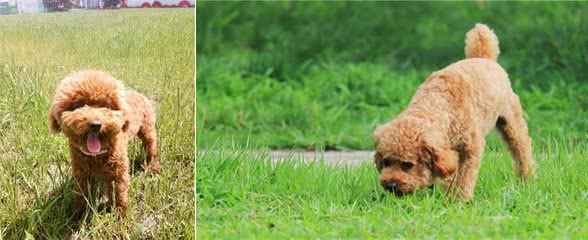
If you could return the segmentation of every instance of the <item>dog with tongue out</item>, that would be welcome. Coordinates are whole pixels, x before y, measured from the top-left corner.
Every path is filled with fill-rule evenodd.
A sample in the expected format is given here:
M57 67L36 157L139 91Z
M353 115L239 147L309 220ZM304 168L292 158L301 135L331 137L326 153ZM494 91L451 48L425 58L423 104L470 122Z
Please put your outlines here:
M50 129L56 133L61 132L67 137L69 144L70 160L75 181L74 186L74 201L72 209L74 215L78 216L86 209L86 201L83 197L96 196L89 193L98 189L93 185L97 179L102 179L102 190L106 195L109 205L115 204L117 210L124 216L128 203L129 171L129 163L127 151L129 140L134 136L138 136L142 141L147 152L145 170L157 174L160 169L157 148L157 138L155 126L155 114L151 102L144 96L130 89L125 89L122 83L107 73L91 70L86 70L70 75L62 80L57 88L49 112L49 121Z

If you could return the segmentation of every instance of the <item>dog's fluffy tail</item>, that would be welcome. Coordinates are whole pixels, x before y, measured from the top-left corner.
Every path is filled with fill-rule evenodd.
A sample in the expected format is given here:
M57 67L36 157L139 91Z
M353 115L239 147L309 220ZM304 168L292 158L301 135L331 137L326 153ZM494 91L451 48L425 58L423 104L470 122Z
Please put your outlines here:
M497 37L491 29L487 26L483 24L477 23L474 28L469 31L466 35L465 44L465 52L466 58L483 58L490 59L496 61L500 53L499 46L499 42Z

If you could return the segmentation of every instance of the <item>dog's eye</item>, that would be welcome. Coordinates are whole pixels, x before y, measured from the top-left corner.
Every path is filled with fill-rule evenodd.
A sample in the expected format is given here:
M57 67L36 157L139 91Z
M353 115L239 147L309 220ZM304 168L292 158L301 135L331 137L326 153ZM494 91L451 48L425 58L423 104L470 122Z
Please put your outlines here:
M411 169L414 165L413 163L409 162L401 162L400 166L403 171L406 171Z
M391 166L392 162L391 160L387 159L382 159L382 163L383 167L387 167Z

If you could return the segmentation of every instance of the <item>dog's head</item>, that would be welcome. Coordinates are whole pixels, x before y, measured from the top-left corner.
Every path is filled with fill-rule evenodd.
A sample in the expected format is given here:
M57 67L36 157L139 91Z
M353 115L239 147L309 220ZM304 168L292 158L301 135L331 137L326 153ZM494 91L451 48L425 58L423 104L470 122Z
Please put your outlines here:
M83 71L66 77L57 88L49 114L50 129L55 132L63 132L74 147L84 154L94 156L108 152L111 145L113 137L122 132L126 131L128 124L125 113L126 107L123 100L124 89L121 83L106 73L95 71Z
M69 141L83 153L87 155L99 155L108 152L110 146L112 137L124 131L126 127L126 121L122 112L103 107L92 106L84 105L84 106L73 110L63 112L60 119L62 132L68 137Z
M454 174L456 170L457 166L458 157L456 152L451 150L445 143L443 136L438 132L430 130L425 124L421 123L419 119L411 118L398 118L387 124L380 127L375 131L374 138L376 146L375 163L380 174L380 183L384 189L400 196L431 186L437 178L445 178Z

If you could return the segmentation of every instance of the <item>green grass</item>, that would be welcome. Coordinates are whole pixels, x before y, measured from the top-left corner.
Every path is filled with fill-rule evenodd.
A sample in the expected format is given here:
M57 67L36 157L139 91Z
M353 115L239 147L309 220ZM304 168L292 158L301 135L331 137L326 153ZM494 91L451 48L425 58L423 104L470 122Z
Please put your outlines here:
M32 14L0 16L0 190L0 239L62 239L69 235L84 239L139 239L194 239L193 227L195 213L193 201L194 153L194 90L193 86L194 64L194 23L193 10L167 9L146 10L78 11L64 13ZM54 90L60 80L69 73L88 68L99 69L110 72L128 86L143 93L155 102L158 120L157 124L162 171L159 176L146 175L138 166L131 170L131 186L129 192L129 208L126 219L117 220L114 213L98 209L96 199L90 199L92 208L81 222L73 221L70 215L72 177L68 159L67 141L63 135L49 134L47 114ZM139 140L134 140L130 147L129 156L136 166L146 158Z
M485 155L473 201L469 203L457 203L448 198L437 188L401 198L385 193L378 183L379 175L370 161L358 167L332 167L322 162L311 164L302 164L296 159L272 165L268 159L249 149L226 149L220 152L199 153L196 160L197 174L197 235L203 239L217 239L222 237L233 239L251 238L268 239L286 238L357 239L373 238L462 239L497 238L518 239L583 239L588 237L588 181L584 171L588 166L587 143L577 144L553 139L548 148L537 148L538 179L526 186L517 180L512 167L510 157L504 150L488 150Z
M588 3L486 2L479 5L474 2L385 3L331 2L229 3L201 2L198 7L197 20L197 149L207 149L197 153L197 235L203 239L232 238L355 238L475 239L479 238L544 239L588 239L588 181L584 173L588 163L586 148L588 143L588 69L588 35L584 34L588 21ZM520 97L534 145L533 151L538 163L538 179L526 186L517 181L506 149L495 133L489 136L474 200L468 204L454 202L439 191L426 191L401 199L384 193L378 185L378 174L370 159L359 167L331 166L325 163L302 164L296 159L272 165L267 157L256 156L257 151L279 148L330 149L373 149L372 135L376 126L392 119L405 108L416 88L432 72L463 58L465 33L477 22L488 23L499 37L501 52L499 62L508 72L515 91Z

